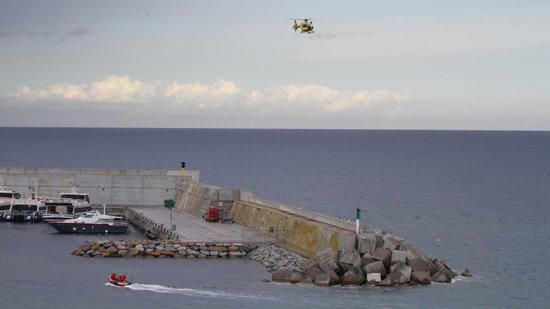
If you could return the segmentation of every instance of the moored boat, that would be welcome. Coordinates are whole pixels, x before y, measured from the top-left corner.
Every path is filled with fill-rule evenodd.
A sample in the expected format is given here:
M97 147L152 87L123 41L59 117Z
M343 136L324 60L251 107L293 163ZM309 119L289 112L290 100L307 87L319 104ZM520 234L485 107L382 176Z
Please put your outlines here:
M41 201L37 199L32 199L28 198L26 199L13 199L11 200L9 209L3 213L3 221L16 222L16 223L33 222L37 222L41 221L41 214L45 209L45 207Z
M3 220L4 216L4 214L8 212L10 209L12 202L13 199L20 199L21 195L15 191L9 190L3 185L1 185L0 188L0 220Z
M128 225L121 217L114 216L103 214L98 211L90 211L82 214L76 218L59 221L47 222L60 233L96 234L114 234L127 233Z
M69 219L73 219L83 213L91 211L91 206L88 194L86 193L78 193L74 187L70 193L61 192L59 198L53 199L45 199L46 212L42 215L43 221L48 222L59 221Z

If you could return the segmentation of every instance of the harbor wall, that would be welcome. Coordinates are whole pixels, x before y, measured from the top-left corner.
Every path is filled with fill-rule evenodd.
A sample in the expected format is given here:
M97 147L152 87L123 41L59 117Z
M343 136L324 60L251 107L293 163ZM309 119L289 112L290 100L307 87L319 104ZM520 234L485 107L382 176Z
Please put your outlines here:
M236 223L260 232L278 240L282 246L309 258L313 258L316 252L328 249L335 251L342 250L352 250L355 246L355 227L352 223L317 213L270 201L260 199L252 195L249 191L224 189L190 180L185 180L180 184L176 198L176 208L197 216L202 216L207 208L212 206L224 209L229 213L229 217Z
M196 216L201 217L207 208L213 206L225 210L229 212L235 200L247 200L251 198L251 193L244 190L238 190L226 189L198 182L193 180L186 179L180 183L177 190L175 207Z
M355 248L356 236L355 232L340 227L304 217L290 211L285 211L263 204L246 201L235 201L231 210L231 216L234 222L255 230L259 231L280 241L285 248L298 253L308 258L314 258L316 253L329 249L335 252L339 250L351 251Z
M49 168L0 168L0 185L5 185L7 189L16 191L25 196L30 196L34 191L38 196L56 198L62 192L70 192L74 185L80 193L88 193L92 204L106 204L114 206L151 206L162 205L164 199L174 199L178 187L184 179L199 181L199 171L186 171L186 177L181 176L181 170L135 169L103 169L81 168L54 169Z

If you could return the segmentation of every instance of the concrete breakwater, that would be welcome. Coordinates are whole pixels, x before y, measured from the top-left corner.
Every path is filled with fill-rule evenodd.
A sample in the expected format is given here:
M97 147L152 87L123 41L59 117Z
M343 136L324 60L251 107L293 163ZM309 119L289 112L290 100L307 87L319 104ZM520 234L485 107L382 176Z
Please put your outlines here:
M239 258L244 257L257 246L255 244L233 243L209 243L185 242L174 240L159 241L147 240L119 240L115 241L107 240L96 240L94 241L87 241L72 252L73 255L87 257L102 257L153 258Z
M327 286L339 284L344 285L360 285L365 284L388 287L401 284L416 285L429 285L433 282L444 283L449 283L457 276L471 276L470 270L466 269L458 273L452 270L444 261L430 258L411 245L389 233L378 231L373 231L357 235L357 247L352 251L342 250L336 252L330 249L317 252L314 260L309 260L303 265L302 270L280 270L272 273L272 282L308 283L323 286Z

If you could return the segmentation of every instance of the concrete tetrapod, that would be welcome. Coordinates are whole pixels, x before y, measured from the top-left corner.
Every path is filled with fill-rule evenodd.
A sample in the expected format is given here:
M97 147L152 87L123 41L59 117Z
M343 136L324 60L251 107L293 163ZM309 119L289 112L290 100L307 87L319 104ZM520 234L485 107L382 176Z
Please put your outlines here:
M427 285L431 284L431 278L428 272L426 271L413 271L411 275L411 280L412 280L417 283L423 285Z
M316 256L319 266L326 274L330 271L340 272L340 268L337 262L336 258L336 254L333 250L328 249L318 253Z
M362 233L364 234L359 234L357 237L357 246L359 253L363 254L367 253L369 254L373 254L374 250L377 248L377 244L382 246L382 240L381 236L377 237L378 236L374 233Z
M458 273L460 274L458 275L466 277L471 277L472 275L469 269L467 268L466 268Z
M441 271L439 271L432 275L432 281L440 283L450 283L452 278L445 273L447 272L439 270Z
M382 277L383 276L379 273L368 273L367 276L366 280L368 284L374 285L380 282Z
M428 271L428 265L420 258L414 258L416 259L409 260L408 263L412 268L413 270L413 272L422 271Z
M330 271L329 273L324 273L315 275L314 284L320 286L329 286L338 284L340 282L340 278L339 277L334 271Z
M280 270L282 271L277 271L272 273L272 277L271 281L276 282L291 282L292 271L284 270Z
M396 284L397 283L403 284L409 282L410 280L411 275L412 271L412 267L409 266L401 263L400 263L393 265L393 269L390 275L390 276Z
M356 252L348 252L344 251L340 253L338 263L343 272L348 272L346 271L352 270L361 266L361 259L360 255Z
M341 283L341 285L360 285L364 283L365 279L364 274L360 271L351 270L346 272L342 278Z
M379 273L383 276L386 275L386 270L384 265L382 261L378 261L371 263L363 267L363 269L366 274L375 273Z
M383 248L379 248L375 250L372 256L375 260L381 261L384 263L385 267L389 267L391 263L392 258L392 254L391 250Z
M406 251L394 250L392 250L391 260L391 264L401 263L404 264L406 263L406 259L407 255L406 256Z
M376 259L371 255L367 253L361 257L361 267L363 267L371 263L376 261Z

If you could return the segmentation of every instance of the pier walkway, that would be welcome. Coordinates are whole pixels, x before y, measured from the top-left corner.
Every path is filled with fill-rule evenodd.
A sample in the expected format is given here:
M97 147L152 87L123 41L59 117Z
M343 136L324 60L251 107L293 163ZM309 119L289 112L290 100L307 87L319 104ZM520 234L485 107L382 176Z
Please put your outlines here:
M176 225L175 233L179 236L179 240L193 242L235 242L258 243L266 243L275 242L275 239L241 225L234 223L206 222L203 218L197 217L182 211L174 209L172 211L172 224ZM140 213L147 218L159 224L163 224L166 228L170 228L170 210L164 207L155 206L153 207L130 207L135 211Z

